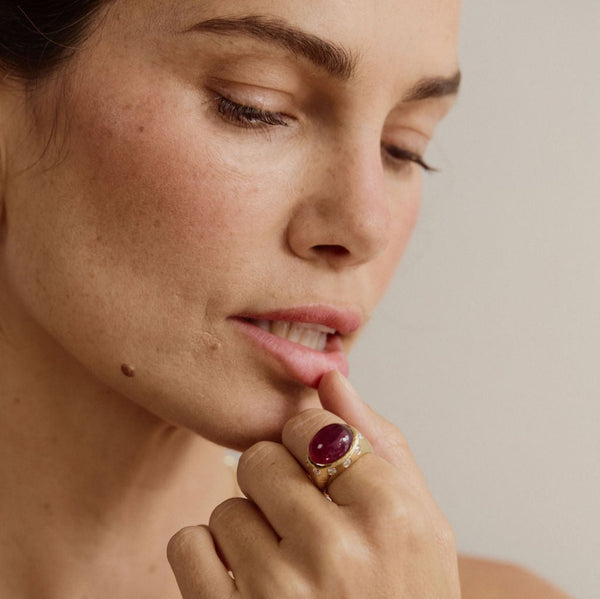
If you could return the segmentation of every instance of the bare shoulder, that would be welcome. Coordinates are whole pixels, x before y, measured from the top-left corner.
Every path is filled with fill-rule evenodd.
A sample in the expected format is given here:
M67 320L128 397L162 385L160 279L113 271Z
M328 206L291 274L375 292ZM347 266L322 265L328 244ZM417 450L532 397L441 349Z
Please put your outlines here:
M536 575L515 564L459 555L459 569L461 581L462 599L570 599L567 595Z

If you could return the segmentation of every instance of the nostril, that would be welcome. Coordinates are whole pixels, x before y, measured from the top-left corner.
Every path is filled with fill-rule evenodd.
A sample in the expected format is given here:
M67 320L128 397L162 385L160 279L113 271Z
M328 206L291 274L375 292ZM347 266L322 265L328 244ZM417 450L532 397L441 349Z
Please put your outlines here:
M327 254L334 256L345 256L350 253L348 249L343 246L339 245L316 245L312 247L316 252Z

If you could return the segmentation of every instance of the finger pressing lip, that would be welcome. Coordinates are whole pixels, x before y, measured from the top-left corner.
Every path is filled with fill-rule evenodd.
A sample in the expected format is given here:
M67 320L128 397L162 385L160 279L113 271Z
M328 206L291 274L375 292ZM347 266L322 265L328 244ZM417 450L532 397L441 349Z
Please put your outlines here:
M324 408L347 420L349 424L355 426L371 443L376 454L395 466L402 471L414 470L416 466L405 437L397 427L370 408L359 396L357 392L343 375L336 371L332 371L323 376L319 386L319 397Z
M411 488L416 494L428 493L426 482L411 452L406 439L399 429L365 404L346 378L338 372L332 371L323 376L318 390L321 403L326 409L330 409L341 417L348 419L348 423L356 427L370 442L376 455L397 470L395 474L383 464L378 465L377 469L381 474L385 472L390 481L397 479L397 474L401 473L403 492ZM356 498L356 490L348 486L352 483L344 476L330 483L337 494L342 493L345 501L353 501L352 497ZM363 490L373 485L372 492L376 494L378 482L371 477L363 482ZM365 470L365 465L362 461L352 468L353 474L352 478L360 478L360 472ZM347 487L348 494L340 490ZM374 465L369 468L374 471ZM372 456L366 459L372 460Z
M362 445L355 436L361 433L346 426L339 427L329 425L346 425L340 418L324 410L312 409L301 413L290 420L284 428L282 435L283 444L309 474L316 487L326 490L330 498L339 506L358 505L364 503L372 503L371 490L380 491L382 477L387 479L390 469L397 473L391 465L371 453L365 454L369 445ZM357 445L366 449L361 452L356 451ZM311 463L306 459L310 453ZM338 484L343 480L344 484Z
M324 410L313 409L303 412L289 421L282 434L283 443L309 474L316 487L323 488L337 507L363 517L352 520L358 525L376 522L385 522L384 514L395 514L401 506L415 503L413 499L415 495L414 486L410 478L406 478L397 468L376 454L363 451L356 457L352 448L345 452L346 440L338 445L338 438L335 427L332 433L336 440L329 445L327 438L330 434L327 430L315 438L319 431L331 424L345 424L340 418ZM324 460L314 460L313 453L316 446ZM360 433L352 432L350 447L355 449L355 435ZM323 447L319 448L318 440L323 438ZM313 462L307 462L307 456L309 452ZM333 455L327 455L330 449Z

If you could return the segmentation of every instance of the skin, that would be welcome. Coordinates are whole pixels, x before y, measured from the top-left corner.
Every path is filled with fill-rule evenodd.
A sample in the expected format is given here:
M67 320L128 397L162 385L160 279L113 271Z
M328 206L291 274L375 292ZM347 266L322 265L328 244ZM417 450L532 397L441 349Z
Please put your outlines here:
M283 423L301 407L316 406L314 392L284 376L240 338L226 318L236 314L318 303L332 304L357 311L365 323L384 292L417 219L421 190L419 169L415 164L400 175L381 163L380 136L422 152L437 122L449 107L450 99L392 110L407 89L424 75L452 75L456 70L456 4L435 2L393 10L391 1L377 9L345 9L336 1L309 12L290 3L240 2L239 14L275 14L364 55L355 81L341 85L268 45L237 39L231 52L255 53L256 58L239 58L223 67L222 55L229 42L206 35L180 33L199 21L222 13L217 2L118 2L58 83L20 112L12 146L28 141L20 156L10 152L11 175L6 184L7 237L5 247L5 276L19 304L72 356L103 383L172 423L189 427L211 440L240 449L259 439L279 437ZM251 132L222 121L215 109L215 92L295 115L302 123ZM40 161L31 166L32 158L43 153L53 126L57 134ZM122 363L135 366L135 382L122 376ZM432 23L422 42L415 44L422 23ZM336 32L329 27L342 11L347 17ZM345 255L314 247L331 245L345 247ZM422 50L432 38L437 47L421 57ZM52 92L60 103L57 122L55 104L47 99ZM396 15L385 29L379 28L390 12ZM407 29L402 44L397 32ZM343 340L348 350L354 337ZM442 13L432 21L430 11Z
M402 104L403 95L423 77L451 77L457 70L458 1L386 0L370 3L239 0L234 15L271 15L343 46L357 56L355 77L343 83L276 46L248 39L185 32L198 21L223 16L222 2L115 0L68 64L27 94L18 79L5 77L0 88L0 374L2 385L1 478L11 492L0 499L3 512L1 594L14 597L181 597L163 554L172 533L190 523L210 521L209 528L186 529L169 544L169 554L183 597L327 596L341 584L348 597L460 597L454 533L430 495L399 431L366 408L339 374L325 375L317 392L289 376L270 356L258 351L232 325L230 316L319 303L353 311L361 316L361 329L341 340L348 352L385 290L417 220L421 193L420 166L391 160L381 153L381 141L422 154L438 123L452 105L452 96ZM305 477L299 464L311 435L326 422L344 418L373 438L377 455L366 456L335 482L330 505ZM290 117L290 125L244 128L218 114L215 95ZM222 462L220 445L245 450L237 476L248 498L220 503L233 494L231 474ZM235 587L217 553L214 542L237 576ZM320 533L323 520L331 524L331 536Z

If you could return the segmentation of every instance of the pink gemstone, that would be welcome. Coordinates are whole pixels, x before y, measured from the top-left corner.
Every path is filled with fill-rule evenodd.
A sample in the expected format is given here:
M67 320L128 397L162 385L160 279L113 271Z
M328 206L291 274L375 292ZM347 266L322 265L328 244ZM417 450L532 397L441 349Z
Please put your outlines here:
M324 465L330 464L338 460L346 454L350 448L353 440L353 434L349 427L341 424L334 423L324 427L315 434L309 445L308 453L311 459L315 464Z

